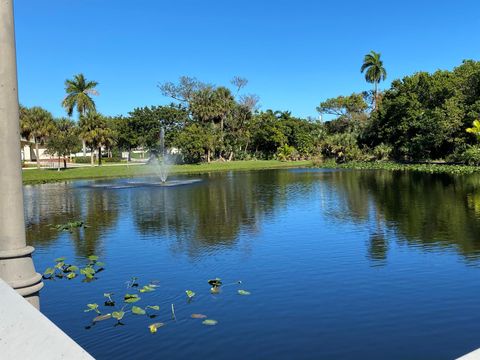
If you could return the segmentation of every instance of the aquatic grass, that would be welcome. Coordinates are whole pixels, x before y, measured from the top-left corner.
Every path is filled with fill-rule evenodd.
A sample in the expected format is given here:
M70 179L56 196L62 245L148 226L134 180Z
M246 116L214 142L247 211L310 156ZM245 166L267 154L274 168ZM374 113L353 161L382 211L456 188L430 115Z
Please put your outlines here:
M314 167L323 168L348 169L361 170L377 170L400 171L420 172L424 173L437 174L466 175L480 172L480 166L471 166L450 164L434 163L428 163L414 164L408 163L386 162L379 161L371 162L354 161L340 164L337 164L333 161L327 161L317 165Z

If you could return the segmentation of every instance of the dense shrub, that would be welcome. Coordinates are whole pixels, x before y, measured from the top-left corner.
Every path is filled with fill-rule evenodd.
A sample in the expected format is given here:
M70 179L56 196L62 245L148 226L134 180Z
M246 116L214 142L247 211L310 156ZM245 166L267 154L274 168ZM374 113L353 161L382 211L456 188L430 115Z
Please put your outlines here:
M277 149L276 158L281 161L298 160L299 158L299 154L295 147L286 144Z
M74 157L72 158L72 162L80 164L84 164L92 162L90 156L82 157L84 156L80 156L78 157Z
M324 141L322 145L322 153L325 157L329 158L333 158L337 163L341 163L350 161L361 160L365 160L366 156L358 146L356 140L356 136L352 133L340 133L328 136Z
M375 147L372 151L372 153L376 161L377 160L384 161L389 160L392 153L393 149L392 147L383 143L381 143L381 144Z
M458 156L456 160L457 160L467 165L474 166L479 166L480 164L480 146L476 145L474 146L467 146L465 150L461 153Z

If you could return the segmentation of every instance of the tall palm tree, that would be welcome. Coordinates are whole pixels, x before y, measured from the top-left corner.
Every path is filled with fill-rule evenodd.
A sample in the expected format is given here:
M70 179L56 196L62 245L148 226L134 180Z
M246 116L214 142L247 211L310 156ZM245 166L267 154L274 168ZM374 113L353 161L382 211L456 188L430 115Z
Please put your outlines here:
M91 96L92 95L96 96L100 94L98 92L95 88L99 83L95 81L88 81L82 73L75 75L73 79L67 79L65 82L65 90L67 95L62 102L62 105L67 112L68 116L72 116L74 109L76 109L80 117L85 116L87 112L96 111L95 103ZM84 154L85 156L85 139L82 138Z
M28 138L33 137L35 145L37 164L37 168L40 168L40 163L39 144L43 143L50 134L54 131L55 127L52 114L46 110L40 107L33 107L29 109L23 107L20 112L21 118L21 134Z
M379 82L385 80L387 76L387 72L383 65L383 61L381 59L381 54L374 51L372 51L365 55L363 63L361 69L361 73L365 72L365 78L367 82L374 84L374 93L375 109L377 109L378 97L378 86Z
M98 92L94 89L99 83L95 81L87 81L83 74L76 74L72 80L68 79L65 82L65 90L67 94L62 102L62 106L66 109L68 116L72 116L75 107L79 115L86 115L87 112L96 110L95 103L90 95L98 96Z

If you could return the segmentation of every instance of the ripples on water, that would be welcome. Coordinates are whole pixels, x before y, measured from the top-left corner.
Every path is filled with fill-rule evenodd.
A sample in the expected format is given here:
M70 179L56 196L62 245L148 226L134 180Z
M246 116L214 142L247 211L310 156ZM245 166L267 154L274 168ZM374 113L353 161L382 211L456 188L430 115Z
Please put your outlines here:
M480 176L456 177L396 172L366 171L280 170L204 175L201 182L182 187L160 188L145 187L104 189L105 181L52 184L24 187L28 242L36 247L35 261L38 269L43 271L56 257L65 256L77 263L94 253L102 257L108 265L97 281L87 284L77 280L47 282L41 298L43 312L98 359L184 359L189 358L208 359L450 359L480 346L479 264L480 248ZM122 296L126 282L132 275L144 282L159 278L161 288L148 295L148 303L161 305L159 321L169 319L170 304L175 303L178 320L150 335L146 318L130 317L125 319L126 326L113 328L111 322L100 322L89 330L84 329L92 315L83 313L86 303L103 302L102 293L112 291ZM252 296L238 297L235 287L225 289L219 297L210 295L206 279L219 276L227 282L241 279ZM91 227L70 233L53 230L49 224L60 224L77 219L84 221ZM204 313L220 322L216 327L206 327L188 317L192 313ZM187 305L184 292L187 288L197 292L195 300Z

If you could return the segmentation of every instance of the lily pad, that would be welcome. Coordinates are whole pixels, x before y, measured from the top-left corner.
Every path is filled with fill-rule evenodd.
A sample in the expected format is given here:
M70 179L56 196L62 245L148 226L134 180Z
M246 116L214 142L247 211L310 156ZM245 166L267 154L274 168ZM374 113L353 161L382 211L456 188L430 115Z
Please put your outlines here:
M66 270L70 272L75 272L79 271L79 268L77 266L71 265L67 267Z
M196 319L206 319L207 317L207 315L201 314L193 314L192 313L191 318Z
M95 255L91 255L87 258L91 261L98 261L99 257Z
M76 277L76 273L75 272L71 272L66 276L68 280L69 279L72 279Z
M209 326L213 326L217 325L218 321L211 319L207 319L203 321L202 324Z
M243 296L247 296L252 294L248 291L244 290L238 290L238 294Z
M190 290L187 290L185 291L187 296L190 300L192 298L197 294L194 291Z
M158 305L149 305L145 308L148 309L150 309L158 311L160 308Z
M58 257L60 258L56 258L54 261L57 263L62 262L65 262L63 261L67 258L63 257Z
M124 297L124 301L127 303L134 303L140 300L141 299L138 295L134 294L126 294Z
M147 312L143 309L139 307L135 306L133 306L131 310L133 314L138 315L145 315L146 313Z
M112 317L118 320L119 321L124 317L125 313L124 311L119 311L115 312L112 312Z
M55 269L53 268L48 268L44 271L43 275L44 277L48 277L52 276L55 272Z
M94 303L92 304L87 304L88 309L84 310L84 312L94 311L98 313L99 315L100 313L100 311L98 309L98 304Z
M149 285L144 286L142 289L138 290L142 293L149 292L151 292L155 290L155 288Z
M151 333L156 333L158 328L162 327L166 324L159 322L158 323L154 323L150 325L149 324L149 329Z

